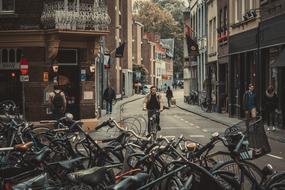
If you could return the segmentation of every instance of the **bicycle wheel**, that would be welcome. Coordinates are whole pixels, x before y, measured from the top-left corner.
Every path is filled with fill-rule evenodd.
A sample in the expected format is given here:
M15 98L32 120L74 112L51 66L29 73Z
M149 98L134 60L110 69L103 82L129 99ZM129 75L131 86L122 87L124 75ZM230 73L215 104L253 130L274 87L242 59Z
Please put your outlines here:
M278 173L270 177L265 183L266 189L275 190L284 189L284 186L279 185L281 184L285 184L285 172L280 172L282 173Z
M214 172L218 170L227 171L228 171L236 175L237 178L238 176L238 181L240 185L242 190L249 190L254 189L254 185L255 185L253 181L251 181L249 177L245 175L244 171L242 171L235 161L231 160L230 160L216 167L214 171L211 172ZM250 162L242 161L244 162L240 163L251 175L255 179L258 184L260 184L263 177L262 171L254 164Z

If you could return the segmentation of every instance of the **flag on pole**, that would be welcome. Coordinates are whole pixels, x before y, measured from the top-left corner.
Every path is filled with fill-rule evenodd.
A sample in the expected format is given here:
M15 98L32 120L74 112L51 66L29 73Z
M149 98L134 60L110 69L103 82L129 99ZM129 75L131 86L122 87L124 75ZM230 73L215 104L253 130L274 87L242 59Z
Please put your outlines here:
M186 35L186 39L188 51L188 55L191 56L198 56L199 54L199 49L198 44L190 37L192 36Z
M117 48L116 49L115 53L115 57L119 57L117 58L123 57L125 45L125 42L123 43Z

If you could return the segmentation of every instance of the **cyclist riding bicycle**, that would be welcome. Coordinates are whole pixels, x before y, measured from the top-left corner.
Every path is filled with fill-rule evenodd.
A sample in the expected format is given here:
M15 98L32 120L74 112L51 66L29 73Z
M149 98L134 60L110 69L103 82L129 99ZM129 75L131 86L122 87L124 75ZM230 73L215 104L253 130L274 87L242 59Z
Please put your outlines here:
M159 114L160 116L160 111L164 110L163 109L163 104L161 94L156 91L156 87L154 86L153 85L150 89L150 93L146 95L144 101L143 110L147 110L148 112L148 132L149 134L151 130L150 127L150 117L152 117L155 113L156 115L157 130L160 131L161 129L159 125L160 121Z

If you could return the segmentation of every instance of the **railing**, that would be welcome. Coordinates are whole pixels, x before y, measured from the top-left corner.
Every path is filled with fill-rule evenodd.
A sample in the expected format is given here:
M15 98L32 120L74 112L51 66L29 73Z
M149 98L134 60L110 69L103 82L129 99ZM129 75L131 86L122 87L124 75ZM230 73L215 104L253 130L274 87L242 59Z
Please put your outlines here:
M72 30L88 30L101 31L108 30L108 25L112 22L108 14L106 6L102 0L94 0L94 4L78 3L79 1L72 3L68 3L63 0L60 1L47 3L44 4L44 8L41 17L41 21L45 29L49 29Z

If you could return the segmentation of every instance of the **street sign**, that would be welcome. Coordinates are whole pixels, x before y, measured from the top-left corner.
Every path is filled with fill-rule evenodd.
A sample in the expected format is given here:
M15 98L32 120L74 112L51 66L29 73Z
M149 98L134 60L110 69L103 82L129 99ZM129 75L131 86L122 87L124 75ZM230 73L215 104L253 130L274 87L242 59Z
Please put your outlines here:
M29 80L29 75L20 75L20 82L28 82Z

